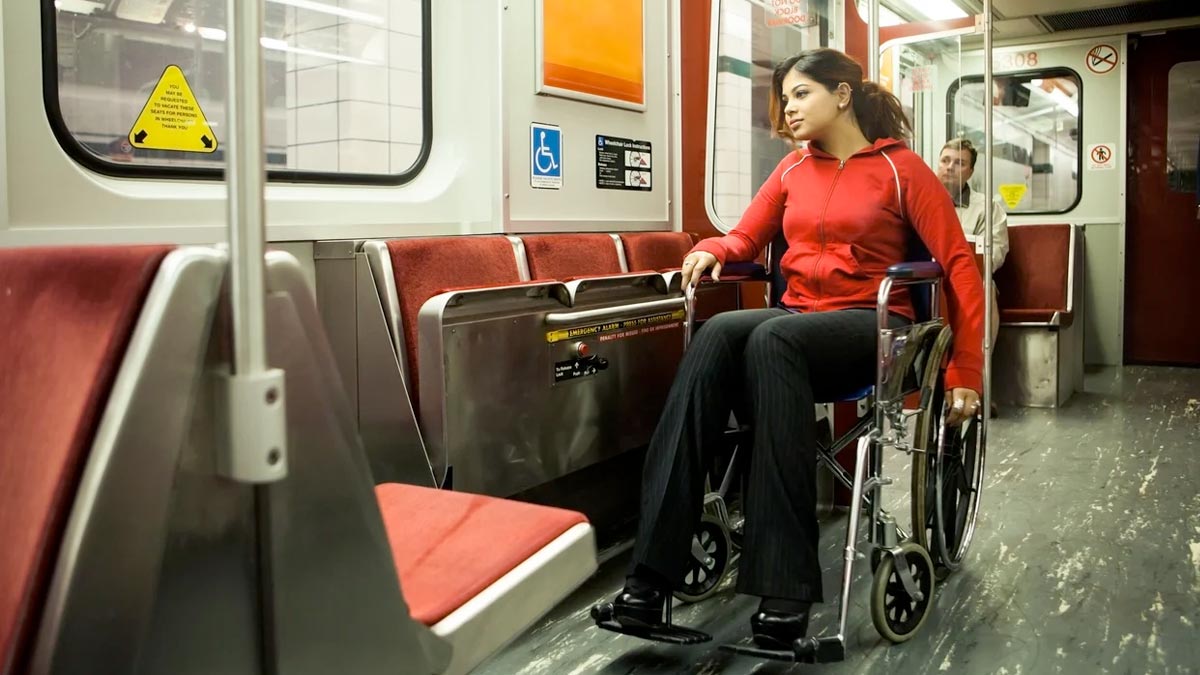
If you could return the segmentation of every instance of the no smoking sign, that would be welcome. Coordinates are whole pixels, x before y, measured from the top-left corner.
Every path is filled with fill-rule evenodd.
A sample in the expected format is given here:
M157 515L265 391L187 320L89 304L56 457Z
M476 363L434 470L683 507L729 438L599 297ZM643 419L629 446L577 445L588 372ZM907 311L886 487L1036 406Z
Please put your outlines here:
M1105 74L1113 70L1116 66L1118 62L1118 53L1115 47L1105 44L1100 44L1091 48L1086 55L1085 60L1087 68L1092 72L1098 74Z

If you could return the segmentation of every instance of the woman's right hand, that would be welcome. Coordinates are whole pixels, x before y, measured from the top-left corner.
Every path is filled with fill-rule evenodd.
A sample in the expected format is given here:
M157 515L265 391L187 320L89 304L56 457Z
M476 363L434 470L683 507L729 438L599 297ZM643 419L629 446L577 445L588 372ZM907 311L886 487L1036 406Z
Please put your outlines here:
M719 281L719 274L722 266L718 261L715 255L702 251L694 251L685 257L682 266L682 285L685 289L689 284L698 285L705 271L711 269L711 275L714 280Z

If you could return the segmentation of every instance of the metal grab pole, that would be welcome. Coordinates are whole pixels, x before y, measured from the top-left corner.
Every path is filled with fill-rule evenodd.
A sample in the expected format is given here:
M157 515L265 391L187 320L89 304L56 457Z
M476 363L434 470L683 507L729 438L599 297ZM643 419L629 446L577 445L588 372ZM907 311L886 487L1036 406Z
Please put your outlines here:
M225 147L229 237L233 357L232 372L224 383L222 406L228 437L219 455L218 468L226 477L245 483L268 483L286 477L286 424L283 370L267 369L265 304L265 260L263 127L264 69L260 38L264 22L261 0L227 0L227 91Z
M868 0L868 36L869 42L868 51L868 79L873 82L879 83L880 69L879 10L880 4L879 0Z
M984 276L985 305L984 320L984 347L983 398L981 405L983 438L987 438L988 421L990 416L992 365L992 317L994 300L992 275L993 245L992 239L994 194L993 177L993 110L995 95L993 90L992 33L992 0L984 0L983 9L984 53L984 88L986 99L984 110L984 129L986 152L986 159L984 167L984 187L987 198L985 205L984 265L986 272Z
M230 248L232 305L234 336L234 373L251 374L266 370L265 341L265 309L263 205L263 190L265 182L262 142L264 135L262 110L263 88L263 66L259 37L262 26L262 7L259 1L227 0L228 34L228 77L226 158L227 208Z

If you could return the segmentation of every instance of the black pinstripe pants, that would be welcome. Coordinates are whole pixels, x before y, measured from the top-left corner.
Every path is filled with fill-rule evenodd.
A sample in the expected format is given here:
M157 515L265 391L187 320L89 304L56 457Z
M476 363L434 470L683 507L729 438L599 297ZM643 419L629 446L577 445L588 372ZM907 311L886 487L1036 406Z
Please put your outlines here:
M813 602L822 601L821 569L818 557L819 532L816 516L815 402L837 400L874 381L877 332L876 311L867 309L795 314L779 308L723 312L707 322L697 333L682 362L648 449L642 480L641 515L632 563L643 565L670 580L681 579L692 536L701 514L705 471L713 451L719 446L732 407L747 411L754 430L744 508L746 520L737 587L740 593ZM888 323L899 326L905 320L892 315Z

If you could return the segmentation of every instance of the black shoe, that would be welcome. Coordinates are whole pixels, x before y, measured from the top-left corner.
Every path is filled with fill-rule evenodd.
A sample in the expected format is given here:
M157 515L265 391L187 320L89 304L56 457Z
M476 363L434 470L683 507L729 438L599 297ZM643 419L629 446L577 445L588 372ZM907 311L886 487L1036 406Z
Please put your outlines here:
M663 621L663 609L668 597L666 592L655 588L639 588L631 589L627 587L616 596L612 603L612 620L626 627L649 627L661 625Z
M766 649L785 651L791 650L795 641L806 636L809 622L809 609L798 612L790 612L767 609L761 609L752 616L750 622L754 641L760 647Z

